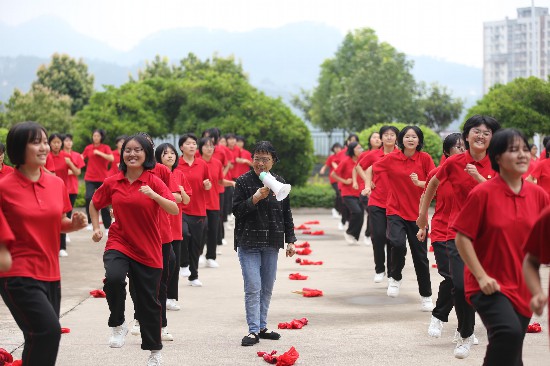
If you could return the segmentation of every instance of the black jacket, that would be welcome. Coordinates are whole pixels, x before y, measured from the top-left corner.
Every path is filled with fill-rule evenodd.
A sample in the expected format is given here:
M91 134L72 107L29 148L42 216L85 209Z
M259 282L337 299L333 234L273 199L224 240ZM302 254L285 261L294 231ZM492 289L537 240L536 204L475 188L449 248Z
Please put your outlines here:
M267 198L260 200L255 206L252 202L252 197L257 190L264 186L255 172L252 170L240 176L237 180L233 198L233 204L232 211L235 217L235 249L240 246L245 247L270 247L283 248L285 240L288 243L294 243L296 239L294 232L294 225L290 205L290 195L281 201L277 201L272 191ZM280 182L285 183L281 177L272 173L273 176Z

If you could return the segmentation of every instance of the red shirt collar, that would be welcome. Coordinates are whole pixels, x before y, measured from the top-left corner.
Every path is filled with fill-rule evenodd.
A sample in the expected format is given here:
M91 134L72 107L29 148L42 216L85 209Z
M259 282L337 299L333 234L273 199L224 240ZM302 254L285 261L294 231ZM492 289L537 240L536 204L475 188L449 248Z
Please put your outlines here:
M410 159L414 161L416 161L418 158L420 154L420 152L418 151L414 151L416 152L412 155L414 156L409 157L404 154L403 151L399 150L398 149L397 155L399 159L404 161L405 160Z
M490 159L487 153L483 159L479 161L475 161L471 154L469 150L468 150L464 153L467 161L467 163L481 166L485 168L486 166L490 165Z
M126 180L127 179L124 172L120 171L114 176L117 181L124 180ZM150 173L149 171L145 170L142 173L136 180L141 182L146 183L146 179L145 177L146 173Z
M41 187L45 187L44 181L45 179L45 174L50 174L45 172L45 171L41 169L41 174L38 180L39 181L34 182L29 179L24 175L17 169L14 169L14 173L20 185L24 188L26 188L33 184L37 184L41 186Z

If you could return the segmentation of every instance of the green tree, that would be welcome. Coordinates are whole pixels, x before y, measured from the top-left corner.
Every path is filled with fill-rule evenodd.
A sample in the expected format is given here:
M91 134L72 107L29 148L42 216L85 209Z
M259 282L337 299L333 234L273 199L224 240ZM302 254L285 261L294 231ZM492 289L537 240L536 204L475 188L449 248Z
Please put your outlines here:
M527 136L531 136L538 132L546 135L550 135L550 78L546 81L533 77L528 78L518 78L504 85L497 85L491 88L490 90L482 99L478 100L477 104L468 110L467 117L468 118L476 114L489 115L497 119L503 127L516 128L523 131Z
M35 121L41 124L50 132L70 132L72 128L71 106L72 102L70 96L62 95L42 85L34 85L28 93L23 93L17 89L14 91L8 102L4 107L6 112L4 126L8 128L19 122L26 121Z
M69 95L72 99L71 112L73 115L84 107L88 102L93 92L94 76L88 74L88 68L82 59L76 60L65 54L59 54L55 53L52 57L50 64L40 66L37 72L37 79L32 85L43 85L63 95Z
M442 141L439 135L432 130L428 127L424 125L420 125L419 127L422 131L424 135L424 145L422 151L430 154L436 165L438 165L442 154ZM385 125L391 125L397 127L400 131L409 124L397 122L392 122L390 123L379 123L372 126L360 132L358 135L364 146L365 146L370 136L373 132L379 132L380 128Z
M405 54L399 52L389 44L378 40L374 30L366 28L348 33L333 58L327 60L322 64L318 85L313 91L310 97L305 97L302 93L302 103L293 103L303 110L306 116L312 123L326 131L340 127L350 130L361 130L381 121L416 120L422 117L415 100L417 94L415 81L411 73L412 61L407 60Z
M458 119L462 111L464 103L462 99L458 98L453 98L451 94L446 87L434 83L428 86L422 81L418 86L420 97L418 103L424 118L419 120L420 123L429 127L438 132L443 130L455 120Z

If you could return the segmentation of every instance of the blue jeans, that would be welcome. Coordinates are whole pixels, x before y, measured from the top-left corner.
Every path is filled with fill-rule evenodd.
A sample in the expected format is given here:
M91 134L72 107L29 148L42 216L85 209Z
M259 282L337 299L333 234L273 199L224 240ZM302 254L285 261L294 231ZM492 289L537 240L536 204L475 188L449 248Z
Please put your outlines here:
M239 247L238 252L244 283L246 318L250 333L258 334L260 330L267 328L267 315L274 285L276 277L277 264L278 258L278 248L270 247L253 248Z

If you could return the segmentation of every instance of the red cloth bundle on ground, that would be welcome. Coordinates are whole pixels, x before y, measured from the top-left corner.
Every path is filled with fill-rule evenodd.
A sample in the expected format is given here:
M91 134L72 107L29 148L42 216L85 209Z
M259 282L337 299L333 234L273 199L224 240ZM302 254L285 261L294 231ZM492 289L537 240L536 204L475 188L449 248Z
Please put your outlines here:
M305 297L319 297L323 296L323 292L320 290L309 288L303 288L302 291L293 291L293 293L302 294L304 298Z
M278 352L274 350L270 353L264 352L261 351L257 352L258 357L263 357L263 359L267 362L271 364L276 364L277 362L275 355Z
M323 263L323 261L312 261L305 259L297 258L296 261L296 263L298 263L301 265L322 265Z
M2 348L0 348L0 366L3 366L4 364L13 362L13 358L12 356L9 352Z
M104 291L99 289L97 290L93 290L89 292L94 298L106 298L106 295Z
M323 235L325 234L323 230L318 230L320 231L316 231L309 233L312 235Z
M278 325L278 329L300 329L304 326L308 324L308 319L306 318L303 318L299 319L294 319L290 322L284 323L279 323Z
M307 280L308 278L308 276L302 275L299 273L292 273L289 275L289 279L292 280Z
M529 324L527 329L527 333L540 333L542 330L541 325L538 323L531 323L533 324Z
M434 252L434 250L433 246L430 245L429 250L429 252Z
M311 228L309 227L308 227L302 224L303 225L301 225L297 227L295 227L295 230L308 230Z
M257 352L258 357L262 357L265 361L271 364L275 364L278 366L290 366L294 365L296 361L299 357L299 354L293 346L288 351L279 356L276 356L277 351L273 350L271 353L263 352Z
M301 244L295 244L295 248L309 248L310 246L310 245L307 241Z
M70 328L63 328L62 326L61 331L62 334L70 333Z
M304 230L306 231L302 231L303 236L304 235L309 235L313 233L309 230Z
M434 263L433 265L432 263L432 268L439 268L436 266L438 265Z
M308 255L312 253L312 250L308 248L305 248L301 250L296 250L296 254L301 255Z
M308 225L307 224L311 225L315 224L319 224L321 223L317 220L312 220L314 221L308 221L304 223L304 224Z

